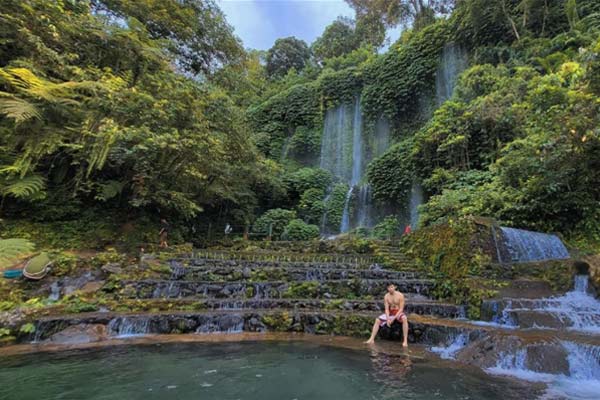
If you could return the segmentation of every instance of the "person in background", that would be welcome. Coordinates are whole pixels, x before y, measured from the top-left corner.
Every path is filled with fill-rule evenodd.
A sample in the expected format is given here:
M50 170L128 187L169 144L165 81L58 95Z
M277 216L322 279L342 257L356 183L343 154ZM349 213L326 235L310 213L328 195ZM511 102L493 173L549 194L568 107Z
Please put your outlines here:
M161 229L159 233L160 242L159 246L162 248L168 248L168 241L167 243L168 235L169 225L167 221L165 219L161 219Z
M404 231L403 235L407 235L411 233L412 229L410 224L406 226Z

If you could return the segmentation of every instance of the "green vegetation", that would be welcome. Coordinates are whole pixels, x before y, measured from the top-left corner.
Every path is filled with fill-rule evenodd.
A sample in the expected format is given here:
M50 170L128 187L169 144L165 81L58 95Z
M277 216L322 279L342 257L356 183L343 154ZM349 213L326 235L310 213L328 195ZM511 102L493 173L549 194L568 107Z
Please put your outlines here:
M240 252L269 249L270 243L248 250L240 237L245 233L262 239L305 241L338 231L350 186L319 166L325 114L335 106L352 104L360 96L366 157L375 154L377 124L384 119L390 130L390 146L366 166L362 184L369 184L380 218L372 230L360 229L335 252L370 253L369 241L362 238L391 239L399 237L414 183L423 186L426 202L420 209L420 230L401 243L408 254L437 281L435 296L471 305L471 314L495 286L488 259L470 250L468 239L473 233L469 215L492 217L503 225L561 233L567 242L592 253L600 250L600 4L594 0L547 1L543 0L385 1L347 0L356 12L356 19L338 18L310 45L294 37L279 39L269 51L244 50L215 1L95 0L4 0L0 16L0 265L10 265L35 251L47 253L56 276L67 276L87 266L129 265L121 250L152 252L162 218L169 222L169 244L190 242L197 246L227 243ZM465 70L458 71L451 97L439 97L439 70L453 66L452 50L465 55ZM562 265L546 269L516 269L511 277L526 275L548 280L556 288L565 288L569 280ZM71 312L99 309L102 301L77 295L55 306ZM25 303L24 288L2 285L1 310L10 310ZM381 53L386 30L399 24L409 24L397 42ZM109 279L102 292L116 294L129 289L120 283L127 273ZM159 259L134 277L151 277L169 270ZM328 243L296 246L286 254L312 251L326 253ZM312 297L318 287L291 285L289 295ZM86 261L66 250L107 250ZM234 231L225 238L225 224L232 225ZM351 212L357 196L355 190L349 203ZM123 310L143 306L122 303Z

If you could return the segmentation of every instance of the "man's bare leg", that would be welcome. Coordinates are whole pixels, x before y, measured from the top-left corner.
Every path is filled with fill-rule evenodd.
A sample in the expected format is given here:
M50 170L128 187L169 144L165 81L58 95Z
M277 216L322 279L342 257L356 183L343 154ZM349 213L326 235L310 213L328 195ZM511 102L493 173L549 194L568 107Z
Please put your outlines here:
M373 326L371 336L365 343L368 344L373 344L374 342L374 340L380 328L380 321L377 317Z
M402 346L407 348L408 344L407 340L408 336L408 323L407 318L404 314L402 317L402 322L403 338L403 342Z

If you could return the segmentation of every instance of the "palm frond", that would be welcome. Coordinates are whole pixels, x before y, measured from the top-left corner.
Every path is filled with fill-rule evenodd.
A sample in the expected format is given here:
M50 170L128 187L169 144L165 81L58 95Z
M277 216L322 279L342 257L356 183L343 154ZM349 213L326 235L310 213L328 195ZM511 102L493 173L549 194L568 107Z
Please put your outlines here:
M9 266L11 262L16 260L17 258L33 251L35 247L33 243L28 240L24 239L14 238L9 239L0 239L0 266Z
M29 175L22 178L10 179L6 181L0 188L0 193L3 195L9 195L21 199L30 199L38 197L43 191L45 187L45 179L38 175Z
M27 101L16 98L0 98L0 114L4 114L6 117L14 119L16 124L19 124L30 119L36 118L37 119L41 119L40 114L35 106L31 103Z

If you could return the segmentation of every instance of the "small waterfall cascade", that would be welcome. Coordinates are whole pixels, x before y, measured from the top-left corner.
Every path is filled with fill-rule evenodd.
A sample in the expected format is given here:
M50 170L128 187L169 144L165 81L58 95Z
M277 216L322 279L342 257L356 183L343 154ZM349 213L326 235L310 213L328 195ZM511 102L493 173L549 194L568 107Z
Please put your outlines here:
M500 227L502 238L505 246L511 258L511 262L525 262L540 261L558 259L568 259L570 256L568 251L558 236L549 234L505 227Z
M502 301L502 307L497 309L493 322L499 325L527 328L566 330L590 334L600 334L600 302L588 293L589 275L576 275L574 279L574 289L561 296L538 299L507 299Z
M447 43L444 47L441 55L436 73L436 99L438 107L447 100L451 98L459 76L468 66L468 56L465 50L461 47L453 43Z
M129 337L143 335L150 333L150 319L142 316L137 316L133 317L118 317L111 320L108 325L108 330L111 335L118 337Z
M468 334L462 333L456 335L453 339L452 338L447 346L434 346L430 348L431 351L438 354L441 358L446 359L454 359L456 354L462 349L469 343L469 338Z
M566 354L566 361L569 370L562 373L550 373L537 371L532 365L532 359L536 359L536 353L540 350L534 350L530 354L528 346L499 354L496 366L486 370L493 374L511 376L530 381L544 382L548 384L547 392L542 398L553 399L597 399L600 392L600 346L563 340L554 344L558 349Z

